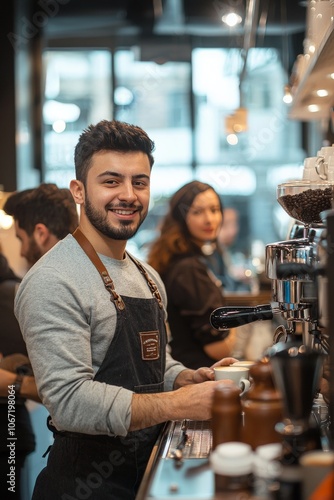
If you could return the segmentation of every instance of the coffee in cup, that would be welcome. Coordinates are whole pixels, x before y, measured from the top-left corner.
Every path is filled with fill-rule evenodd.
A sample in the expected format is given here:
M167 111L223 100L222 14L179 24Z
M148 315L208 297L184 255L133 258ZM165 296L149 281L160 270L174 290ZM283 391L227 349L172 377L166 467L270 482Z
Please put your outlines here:
M230 365L230 366L234 366L245 367L249 368L257 363L255 362L257 361L247 360L241 360L236 362L235 362Z
M215 380L231 380L240 387L242 391L241 395L250 388L249 375L249 368L241 366L234 366L220 366L214 367Z

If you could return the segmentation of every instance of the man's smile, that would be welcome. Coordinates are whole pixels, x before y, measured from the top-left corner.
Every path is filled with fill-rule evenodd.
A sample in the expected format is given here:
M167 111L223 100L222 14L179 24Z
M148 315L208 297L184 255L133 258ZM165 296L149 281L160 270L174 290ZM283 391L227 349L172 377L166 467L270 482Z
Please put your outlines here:
M137 210L133 210L117 209L112 209L110 210L117 214L122 215L131 215L137 212Z

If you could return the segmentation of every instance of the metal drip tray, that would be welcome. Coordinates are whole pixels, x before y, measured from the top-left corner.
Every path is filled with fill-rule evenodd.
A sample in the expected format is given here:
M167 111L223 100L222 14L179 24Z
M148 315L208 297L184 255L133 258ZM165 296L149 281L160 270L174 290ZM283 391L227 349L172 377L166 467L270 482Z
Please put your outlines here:
M213 500L215 495L214 475L209 462L209 457L212 447L212 439L211 420L204 421L182 420L168 422L159 439L156 450L151 459L136 499L137 500Z
M208 458L212 447L212 439L211 420L201 421L184 420L173 422L170 428L165 448L162 454L162 458L175 458L175 450L181 447L182 453L182 459Z

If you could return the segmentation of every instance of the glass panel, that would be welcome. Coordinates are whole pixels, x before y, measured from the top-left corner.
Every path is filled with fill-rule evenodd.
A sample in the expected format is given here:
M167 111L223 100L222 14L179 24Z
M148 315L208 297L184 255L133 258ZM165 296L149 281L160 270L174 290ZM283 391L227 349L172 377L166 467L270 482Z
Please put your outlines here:
M109 51L103 50L80 50L75 51L45 51L44 56L44 64L46 73L45 96L43 111L44 133L44 182L54 182L61 187L68 187L70 181L74 176L73 154L75 145L82 130L91 123L95 123L104 118L112 118L111 85L111 55Z
M254 194L256 190L256 177L253 169L245 166L237 165L207 166L203 165L198 167L196 171L197 173L196 178L201 181L211 184L219 194L223 195L223 197L232 195L237 196L250 196Z
M211 49L196 48L193 52L193 89L195 98L196 128L196 139L195 144L196 162L200 164L235 162L250 164L260 161L290 162L302 158L298 137L299 129L287 119L287 106L282 102L285 74L277 49L259 48L249 49L246 72L240 86L240 77L243 66L242 51L238 49ZM233 126L241 122L236 119L236 112L240 107L245 109L245 117L246 131L236 134L232 138L227 135L233 131L228 129L228 117L234 117Z
M169 61L162 64L152 61L144 61L140 59L140 47L133 47L129 49L116 50L114 63L115 75L115 118L122 121L133 123L142 127L154 141L156 146L155 161L157 165L192 165L192 136L190 126L190 62Z

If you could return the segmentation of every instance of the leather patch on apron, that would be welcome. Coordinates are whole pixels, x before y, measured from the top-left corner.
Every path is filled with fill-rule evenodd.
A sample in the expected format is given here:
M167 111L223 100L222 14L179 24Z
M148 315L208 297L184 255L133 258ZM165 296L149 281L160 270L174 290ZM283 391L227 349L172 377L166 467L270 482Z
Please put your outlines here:
M152 331L148 332L139 332L141 345L142 359L145 360L154 360L159 359L160 355L160 342L159 331Z

